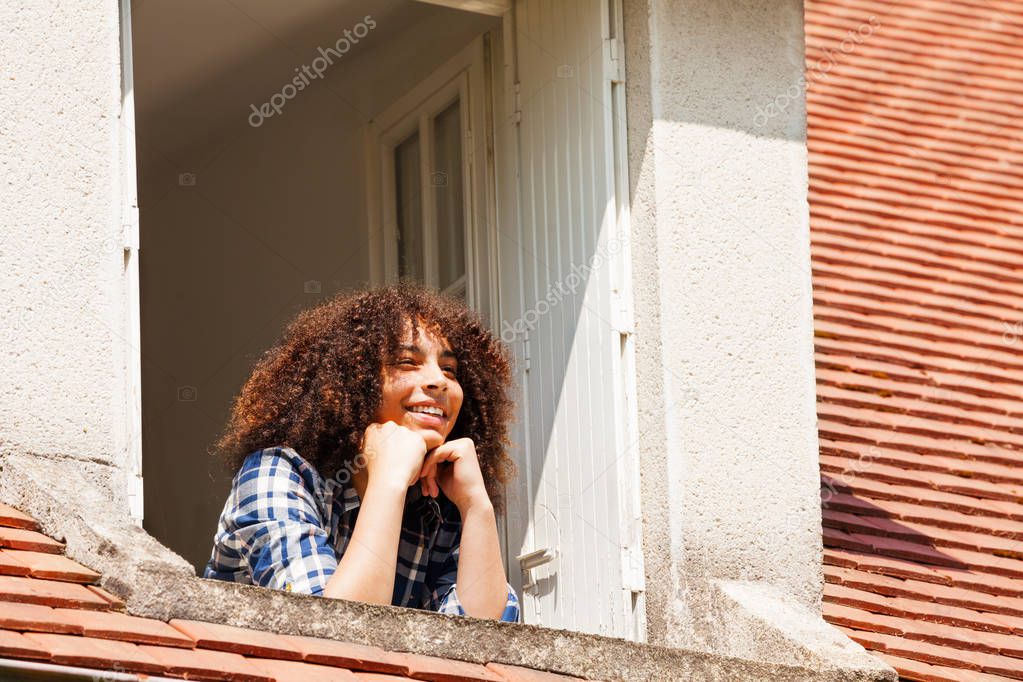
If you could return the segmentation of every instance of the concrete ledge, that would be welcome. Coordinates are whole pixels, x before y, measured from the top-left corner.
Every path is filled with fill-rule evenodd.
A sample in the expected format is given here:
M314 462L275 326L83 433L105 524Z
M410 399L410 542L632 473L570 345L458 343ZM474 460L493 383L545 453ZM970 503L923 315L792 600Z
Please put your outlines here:
M129 613L161 619L189 618L281 633L314 636L379 646L390 650L411 652L481 663L493 661L595 679L633 681L689 679L710 680L895 680L894 671L868 656L847 656L835 661L809 656L798 662L765 661L689 649L639 644L624 640L546 628L315 597L197 578L188 563L124 518L112 513L95 481L103 479L79 470L80 463L0 452L0 499L30 514L42 524L46 533L67 542L66 555L103 574L102 585L126 600Z
M679 604L671 621L671 639L665 643L687 645L702 651L714 651L724 655L753 660L803 666L813 669L835 667L853 670L875 670L880 679L896 679L895 673L889 666L822 619L819 609L811 609L789 594L768 584L748 581L728 581L716 580L705 582L690 580L687 585L685 605Z

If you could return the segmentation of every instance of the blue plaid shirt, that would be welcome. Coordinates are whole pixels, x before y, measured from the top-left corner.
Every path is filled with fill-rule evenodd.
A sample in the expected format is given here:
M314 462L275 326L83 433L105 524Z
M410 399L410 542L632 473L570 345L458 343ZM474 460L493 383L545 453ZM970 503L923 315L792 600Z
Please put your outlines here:
M244 461L234 479L215 534L212 554L203 577L250 584L319 596L347 548L355 527L360 501L354 486L346 486L334 479L324 480L311 464L289 447L273 447L251 453ZM436 499L423 495L416 484L407 493L400 534L392 604L465 616L455 586L462 521L456 507L441 493ZM520 609L515 591L509 583L507 603L500 620L518 622Z

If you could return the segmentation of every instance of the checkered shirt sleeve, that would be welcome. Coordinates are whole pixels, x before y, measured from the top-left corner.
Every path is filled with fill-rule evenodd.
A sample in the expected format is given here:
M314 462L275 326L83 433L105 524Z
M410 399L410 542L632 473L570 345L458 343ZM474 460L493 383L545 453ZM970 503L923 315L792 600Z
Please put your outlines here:
M431 590L429 608L440 613L455 615L466 615L457 594L456 583L459 546L456 544L443 560L443 567ZM518 598L514 589L509 582L507 586L508 590L507 600L503 611L500 620L507 622L519 622L520 610Z
M265 450L248 455L236 476L215 537L214 553L205 576L306 594L321 595L328 579L336 570L337 560L314 495L318 488L318 475L308 463L292 461L278 450Z

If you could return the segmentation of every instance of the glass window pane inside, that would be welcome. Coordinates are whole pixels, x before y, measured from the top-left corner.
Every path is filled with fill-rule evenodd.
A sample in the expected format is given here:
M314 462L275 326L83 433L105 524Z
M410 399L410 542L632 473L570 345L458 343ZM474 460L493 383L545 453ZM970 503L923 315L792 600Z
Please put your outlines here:
M465 272L465 222L463 198L462 155L462 138L459 103L457 101L436 116L433 122L434 148L434 160L431 182L435 195L438 263L438 284L442 290L458 280Z
M417 132L403 141L394 149L395 188L396 206L398 271L400 277L410 277L419 281L423 281L422 209L421 192L419 136Z

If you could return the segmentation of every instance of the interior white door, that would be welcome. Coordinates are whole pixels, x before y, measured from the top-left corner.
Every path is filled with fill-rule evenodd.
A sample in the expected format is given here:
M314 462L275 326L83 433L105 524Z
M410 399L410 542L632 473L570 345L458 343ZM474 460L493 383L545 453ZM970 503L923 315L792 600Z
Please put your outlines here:
M525 622L642 640L642 571L636 490L637 468L630 375L631 349L626 233L619 199L625 190L624 138L619 99L615 16L605 0L517 0L505 31L505 112L497 136L506 160L502 167L498 229L502 338L516 349L520 408L514 436L520 472L519 485L510 488L507 531L514 580L522 586Z

